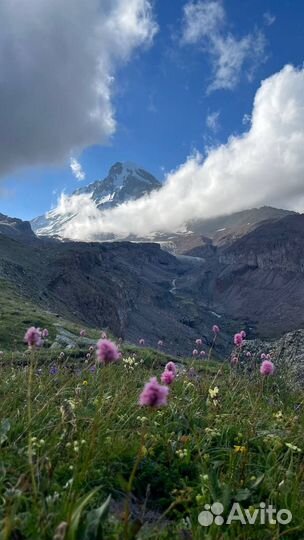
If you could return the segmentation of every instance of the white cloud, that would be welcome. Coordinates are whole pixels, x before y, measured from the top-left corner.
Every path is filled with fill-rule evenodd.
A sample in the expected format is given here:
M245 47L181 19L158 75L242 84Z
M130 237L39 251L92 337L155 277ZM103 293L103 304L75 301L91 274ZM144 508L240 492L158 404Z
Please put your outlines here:
M72 173L78 181L81 181L85 179L86 175L82 168L81 164L74 158L71 157L70 160L70 166Z
M211 151L205 159L199 154L193 155L175 171L169 174L163 187L149 196L126 204L101 214L96 208L93 201L87 196L62 197L56 212L59 216L65 213L78 214L63 230L66 236L74 239L93 240L103 233L113 233L122 238L131 233L141 236L158 231L174 231L182 229L185 222L195 218L209 218L252 207L268 204L296 209L303 209L304 201L304 70L287 65L284 69L263 81L255 96L251 118L251 124L248 132L238 136L231 136L226 143Z
M265 12L263 15L264 21L267 26L271 26L275 21L276 20L276 16L275 16L269 12Z
M202 38L210 38L211 35L218 32L225 22L226 15L221 1L217 0L206 0L208 1L190 2L184 6L184 25L182 37L182 43L187 44L195 44L202 40Z
M209 129L215 133L219 130L220 126L219 119L220 115L220 111L215 111L210 113L209 113L206 118L206 125Z
M239 82L242 70L245 66L248 72L247 75L250 78L258 63L265 60L265 50L266 42L264 36L261 32L256 30L239 39L226 29L227 23L227 18L221 0L200 0L196 2L188 2L184 7L184 17L181 44L184 45L199 44L210 57L212 63L213 79L208 87L208 92L221 89L227 89L232 90Z
M91 144L102 143L114 133L116 124L111 101L117 69L130 59L135 49L150 44L157 29L152 15L151 0L27 0L1 0L0 7L0 176L19 167L62 162L71 154Z

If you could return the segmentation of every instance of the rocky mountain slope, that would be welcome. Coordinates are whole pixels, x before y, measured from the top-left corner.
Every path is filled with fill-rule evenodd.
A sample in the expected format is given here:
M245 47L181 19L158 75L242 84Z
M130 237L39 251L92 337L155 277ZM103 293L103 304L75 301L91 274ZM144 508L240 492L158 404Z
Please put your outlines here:
M60 314L66 319L81 322L96 328L109 328L115 335L136 343L140 337L144 337L147 345L156 346L158 340L162 339L171 353L188 353L192 351L194 341L198 335L203 336L210 340L210 329L215 320L214 316L199 303L193 303L191 295L181 293L177 294L174 288L174 281L183 275L186 279L201 262L191 258L182 261L162 250L157 244L149 243L144 244L124 242L116 243L93 243L61 242L56 240L38 239L32 244L23 239L13 238L0 231L0 279L14 288L22 298L28 299L47 311ZM220 343L222 351L225 343L225 332L223 332Z

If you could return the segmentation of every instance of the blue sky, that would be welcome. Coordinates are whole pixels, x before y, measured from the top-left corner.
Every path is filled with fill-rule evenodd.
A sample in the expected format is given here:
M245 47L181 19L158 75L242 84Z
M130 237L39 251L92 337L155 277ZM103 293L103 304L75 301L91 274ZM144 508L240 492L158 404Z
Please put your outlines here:
M111 97L117 123L115 133L101 145L91 145L72 155L79 161L86 176L82 182L77 181L70 168L69 155L57 167L42 162L41 166L13 167L11 171L3 175L0 185L0 212L25 219L30 219L49 210L64 189L68 194L84 184L105 176L110 166L117 161L133 161L141 165L162 180L166 173L182 164L195 149L204 152L205 147L225 143L231 134L238 134L248 129L243 116L251 113L254 96L262 80L279 71L287 62L299 67L303 65L304 24L304 3L300 0L223 0L222 7L225 11L225 20L218 34L226 37L230 34L237 42L249 34L255 39L260 36L263 50L256 57L244 61L233 88L221 88L209 91L214 75L215 56L211 53L212 44L205 39L197 39L194 43L182 42L182 34L185 23L185 6L190 3L180 0L159 0L154 3L154 17L158 25L158 30L149 46L140 46L133 52L129 61L117 69Z

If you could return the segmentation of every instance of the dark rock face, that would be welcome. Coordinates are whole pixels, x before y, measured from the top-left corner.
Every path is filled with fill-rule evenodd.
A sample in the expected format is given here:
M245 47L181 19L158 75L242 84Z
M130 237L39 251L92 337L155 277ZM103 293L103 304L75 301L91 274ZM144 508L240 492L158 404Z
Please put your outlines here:
M11 238L18 239L26 241L35 241L36 237L32 230L29 222L25 222L17 218L11 218L0 213L0 233L6 236Z

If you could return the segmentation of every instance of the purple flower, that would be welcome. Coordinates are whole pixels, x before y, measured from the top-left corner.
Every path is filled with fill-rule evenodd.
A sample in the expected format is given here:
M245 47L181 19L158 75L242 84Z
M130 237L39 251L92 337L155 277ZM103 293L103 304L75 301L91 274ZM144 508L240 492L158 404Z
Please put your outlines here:
M260 368L260 373L265 376L268 376L273 374L275 369L275 367L273 363L269 360L264 360L261 365Z
M174 381L175 377L174 373L172 371L168 371L166 370L162 373L161 378L161 382L167 385L169 385Z
M171 361L167 363L165 367L165 371L171 371L174 375L175 376L176 376L177 370L175 363L172 361Z
M192 352L192 356L197 356L198 354L198 350L196 349L195 348Z
M51 366L50 371L49 370L50 375L57 375L59 373L59 369L55 366Z
M218 325L213 325L212 330L215 335L217 335L220 331L220 329Z
M41 333L41 337L45 339L49 336L49 332L48 329L44 328L46 329L43 329Z
M264 353L261 354L261 359L264 360L266 359L266 354Z
M201 352L200 350L200 355L201 357L205 357L206 355L206 353L203 349Z
M43 343L43 342L41 338L41 330L38 328L34 327L30 327L27 331L24 337L24 341L27 342L28 346L31 348L37 347L41 347Z
M80 335L80 337L84 337L86 334L86 330L85 329L81 329L79 333Z
M236 365L238 364L239 360L237 356L234 356L231 360L231 364L235 366Z
M249 357L247 358L251 357L251 352L249 351L246 352L246 357Z
M241 347L243 344L243 337L241 333L238 333L234 335L234 343L237 347Z
M243 329L240 333L240 334L244 340L246 337L246 333Z
M144 346L145 345L145 341L142 337L140 340L139 338L139 345Z
M97 344L97 350L96 352L98 361L105 364L109 364L115 362L120 359L121 355L116 345L116 344L109 340L105 339L103 340L99 340Z
M198 338L195 342L197 347L201 347L202 345L202 339Z
M148 383L146 383L142 392L139 399L139 404L142 406L148 406L156 408L167 405L167 400L169 389L167 386L163 386L159 384L156 377L152 377Z
M161 348L163 347L163 342L164 341L160 340L158 342L158 347Z

